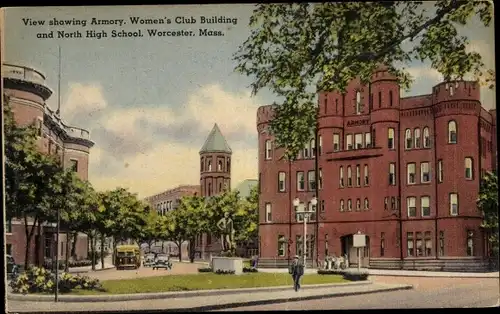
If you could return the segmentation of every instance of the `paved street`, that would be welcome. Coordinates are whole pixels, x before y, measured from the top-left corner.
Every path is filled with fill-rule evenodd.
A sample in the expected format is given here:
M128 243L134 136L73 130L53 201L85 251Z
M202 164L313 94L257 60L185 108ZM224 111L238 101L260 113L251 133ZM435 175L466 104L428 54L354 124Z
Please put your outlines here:
M287 310L323 310L346 309L386 309L409 308L433 308L490 307L498 304L500 292L498 279L470 278L432 278L398 277L371 277L372 281L380 283L406 283L414 285L414 289L363 295L364 296L351 296L327 298L323 299L302 301L233 308L222 310L227 311L233 310L244 311Z

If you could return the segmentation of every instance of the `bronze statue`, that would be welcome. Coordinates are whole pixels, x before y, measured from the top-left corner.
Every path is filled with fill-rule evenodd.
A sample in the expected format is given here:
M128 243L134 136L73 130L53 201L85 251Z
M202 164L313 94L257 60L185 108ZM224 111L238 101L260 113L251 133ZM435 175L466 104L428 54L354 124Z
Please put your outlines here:
M234 248L234 235L235 231L234 229L233 220L228 216L230 216L228 212L224 212L224 218L220 219L218 223L217 222L217 226L221 232L221 238L222 248L223 252L228 252L233 250Z

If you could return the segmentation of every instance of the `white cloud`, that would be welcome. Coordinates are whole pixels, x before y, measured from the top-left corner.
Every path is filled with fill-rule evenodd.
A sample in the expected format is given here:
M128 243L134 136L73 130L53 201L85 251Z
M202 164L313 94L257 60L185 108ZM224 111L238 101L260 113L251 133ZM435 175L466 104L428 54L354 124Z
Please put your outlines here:
M199 184L199 147L194 142L200 143L200 139L173 143L155 140L155 134L148 134L148 130L133 127L138 120L150 123L160 123L164 125L180 125L187 122L198 125L208 135L215 122L219 125L223 133L237 132L248 137L256 133L255 119L258 103L247 92L233 94L225 91L218 85L203 86L196 94L189 97L185 105L179 110L173 110L168 106L125 108L116 109L108 104L99 85L72 84L70 92L64 107L65 118L77 125L86 124L90 129L101 126L119 136L139 138L151 143L153 147L144 152L139 149L136 154L119 161L99 143L99 138L93 138L97 145L91 150L89 178L97 190L112 189L118 186L126 187L144 197L183 184ZM244 148L238 143L229 143L233 150L232 173L232 185L235 186L244 179L256 179L258 170L256 142L249 145L255 145L255 149ZM111 163L108 168L113 170L113 174L101 173L102 167L106 168L106 163ZM96 120L96 112L100 113ZM85 123L82 119L89 119Z

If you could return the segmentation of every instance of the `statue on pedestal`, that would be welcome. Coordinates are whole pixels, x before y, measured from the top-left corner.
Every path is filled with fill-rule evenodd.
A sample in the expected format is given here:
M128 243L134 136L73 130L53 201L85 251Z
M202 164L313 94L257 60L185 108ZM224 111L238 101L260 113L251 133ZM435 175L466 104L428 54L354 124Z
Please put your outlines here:
M221 236L222 250L224 252L234 252L235 248L234 241L234 235L235 233L233 221L228 212L224 212L224 218L220 219L218 223L217 222L217 226L221 232Z

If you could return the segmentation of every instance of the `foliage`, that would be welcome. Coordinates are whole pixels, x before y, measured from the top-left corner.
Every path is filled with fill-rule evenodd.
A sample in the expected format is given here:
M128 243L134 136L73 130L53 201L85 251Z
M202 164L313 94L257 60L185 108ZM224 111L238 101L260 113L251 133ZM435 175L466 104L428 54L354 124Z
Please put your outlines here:
M202 268L198 268L198 272L203 273L209 272L213 272L212 268L208 267L204 267Z
M239 209L234 216L235 224L237 228L236 236L235 240L238 242L244 242L250 240L256 239L258 236L258 225L259 203L259 196L258 187L253 187L250 191L250 195L243 200L241 205Z
M386 64L405 89L410 86L412 79L404 66L415 60L428 62L448 80L460 79L470 72L477 77L483 76L484 66L479 53L468 50L469 39L459 34L457 29L468 25L476 17L484 26L489 26L493 16L493 1L438 0L431 4L417 1L354 2L258 4L250 19L251 34L241 45L234 56L237 65L235 70L253 79L251 86L253 95L266 88L284 101L279 105L275 105L275 116L271 124L271 130L279 147L285 147L285 158L293 159L304 145L314 130L316 118L315 96L318 91L335 91L344 92L349 82L358 76L364 84L369 82L373 72L381 64Z
M493 256L498 257L499 244L498 241L498 234L499 230L498 225L498 180L497 175L491 172L487 172L485 176L482 178L479 196L477 203L478 208L483 212L483 222L482 226L489 232L489 239L492 249Z
M341 270L323 269L318 269L317 273L320 275L344 275L342 274L346 271Z
M243 267L243 273L257 273L258 271L258 269L253 267Z
M55 291L55 275L49 271L43 268L31 267L25 272L21 274L16 278L11 281L10 286L14 293L21 293L25 294L30 293L50 293ZM101 285L98 279L96 279L84 276L74 276L68 273L62 273L59 279L59 292L64 293L68 293L75 289L91 290L95 290L99 291L101 289Z
M348 270L343 273L343 278L350 281L363 281L368 280L369 275L370 274L366 271Z
M220 275L231 275L235 274L235 271L233 270L224 270L218 269L213 273Z

